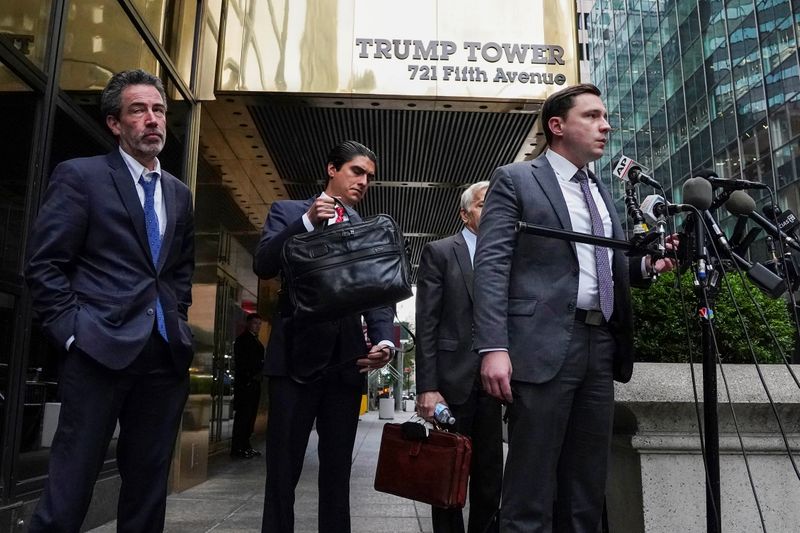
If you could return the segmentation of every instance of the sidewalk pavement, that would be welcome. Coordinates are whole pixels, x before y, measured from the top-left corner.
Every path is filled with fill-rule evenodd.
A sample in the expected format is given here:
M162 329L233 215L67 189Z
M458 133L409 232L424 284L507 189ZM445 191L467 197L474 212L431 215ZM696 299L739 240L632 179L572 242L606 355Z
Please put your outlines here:
M209 466L209 477L207 481L183 492L168 495L165 533L196 533L200 532L227 533L260 532L265 478L265 461L263 456L251 459L231 459L227 455L211 459ZM393 420L379 420L377 410L361 415L353 455L351 482L351 509L352 533L374 533L383 532L406 533L431 533L430 506L376 491L373 486L383 424L387 422L402 423L413 415L409 412L395 412ZM295 514L295 532L311 533L317 531L317 479L318 467L316 431L312 431L305 457L304 469L296 491ZM110 522L90 531L90 533L116 533L116 522ZM259 448L264 453L263 441Z

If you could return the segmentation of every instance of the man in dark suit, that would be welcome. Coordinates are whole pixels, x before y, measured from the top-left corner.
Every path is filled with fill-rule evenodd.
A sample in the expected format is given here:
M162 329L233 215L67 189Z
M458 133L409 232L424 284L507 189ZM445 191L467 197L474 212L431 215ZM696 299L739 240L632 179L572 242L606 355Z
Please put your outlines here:
M168 476L172 451L188 389L188 367L192 357L192 335L186 321L191 299L191 279L194 268L194 238L192 200L188 187L160 167L157 156L163 148L166 132L166 99L161 81L142 70L114 74L101 96L101 108L109 128L119 141L119 148L106 155L65 161L55 168L30 239L25 275L42 328L63 352L59 386L61 413L50 455L49 476L31 523L30 532L78 532L89 504L94 483L118 420L120 431L116 449L121 481L118 509L118 529L133 532L154 532L163 530Z
M236 339L234 343L234 407L235 411L232 437L231 456L235 458L251 458L262 454L250 446L250 439L258 409L261 391L261 378L263 374L264 347L258 337L262 322L261 316L256 313L251 313L246 316L246 328Z
M651 264L650 256L629 261L621 251L515 232L516 221L621 239L625 237L613 203L607 189L588 171L587 164L601 157L610 129L598 88L584 83L552 94L543 105L541 119L549 149L535 160L500 167L494 172L482 216L475 262L475 347L483 357L481 371L484 387L491 395L510 403L510 442L503 484L500 530L506 532L552 532L555 500L557 532L597 532L602 515L613 411L613 380L629 381L632 370L632 323L630 293L630 280L646 282ZM672 261L660 259L654 266L656 272L671 269Z
M437 403L448 404L456 420L455 430L472 438L473 450L469 489L469 532L484 533L494 521L500 502L503 457L502 438L501 403L482 390L479 373L481 358L472 350L473 338L472 315L473 269L472 265L482 207L489 181L472 184L461 196L460 216L465 228L456 235L427 244L422 252L417 279L416 308L417 347L416 366L417 409L421 417L431 420ZM464 532L464 525L461 509L444 509L433 507L431 513L434 533Z
M365 373L387 364L394 346L391 340L393 311L389 308L380 308L364 314L371 346L368 350L362 327L361 316L354 315L327 322L307 322L294 320L279 310L275 317L266 352L265 372L269 377L269 399L266 450L267 473L262 531L270 533L288 533L294 530L294 492L301 473L310 432L314 423L319 437L319 501L318 532L350 532L349 491L350 470ZM316 226L361 220L353 208L363 197L376 170L376 158L371 150L354 141L346 141L334 147L328 155L326 168L328 179L325 191L318 196L303 200L280 201L272 204L254 259L254 271L262 279L273 278L281 272L280 256L283 244L293 235L314 230ZM338 197L344 208L333 201ZM314 374L322 378L309 381Z

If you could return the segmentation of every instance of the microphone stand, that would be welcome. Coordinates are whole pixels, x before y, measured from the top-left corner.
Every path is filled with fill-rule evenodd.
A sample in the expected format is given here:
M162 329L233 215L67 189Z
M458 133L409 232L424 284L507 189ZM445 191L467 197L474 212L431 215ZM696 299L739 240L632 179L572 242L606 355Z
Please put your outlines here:
M694 226L694 231L686 233L694 239L690 244L693 248L694 271L695 275L694 286L698 302L697 315L700 319L703 378L704 445L706 457L707 480L706 487L707 533L721 533L721 525L718 407L717 398L717 365L713 326L714 310L720 275L714 264L714 256L710 262L705 242L705 225L702 217L692 212L688 218Z
M639 255L652 254L654 258L659 257L658 249L652 247L652 243L657 243L659 237L657 233L650 233L642 238L629 241L603 237L556 228L519 221L516 224L516 232L524 233L574 242L624 250L627 255Z

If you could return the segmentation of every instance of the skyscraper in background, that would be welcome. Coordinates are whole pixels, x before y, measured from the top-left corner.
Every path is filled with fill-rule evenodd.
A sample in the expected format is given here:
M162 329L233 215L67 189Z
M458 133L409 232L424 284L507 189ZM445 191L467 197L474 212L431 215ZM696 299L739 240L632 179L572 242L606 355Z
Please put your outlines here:
M714 169L720 177L764 182L776 191L778 204L797 213L800 208L800 82L797 44L800 31L800 0L597 0L590 5L579 0L579 11L588 12L588 78L602 90L614 131L604 157L597 164L597 171L606 183L615 181L611 174L614 162L623 154L647 166L674 201L679 203L682 183L700 169ZM761 206L769 200L766 193L750 191ZM621 185L614 183L615 190L621 206ZM722 209L719 214L724 223L727 213Z

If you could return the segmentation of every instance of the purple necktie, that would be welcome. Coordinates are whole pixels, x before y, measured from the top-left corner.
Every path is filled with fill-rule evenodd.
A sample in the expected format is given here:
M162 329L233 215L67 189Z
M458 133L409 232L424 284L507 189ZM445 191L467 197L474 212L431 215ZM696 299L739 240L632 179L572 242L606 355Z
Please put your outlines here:
M613 282L608 252L606 247L595 246L596 271L597 275L600 309L605 319L610 320L614 307ZM605 237L604 228L601 216L590 190L587 174L580 168L572 178L579 183L590 214L593 235Z

